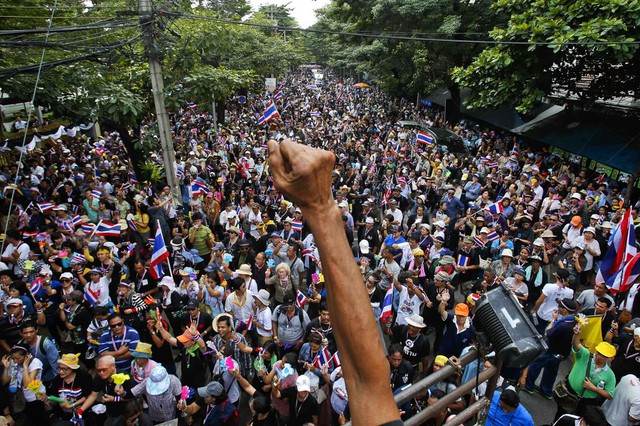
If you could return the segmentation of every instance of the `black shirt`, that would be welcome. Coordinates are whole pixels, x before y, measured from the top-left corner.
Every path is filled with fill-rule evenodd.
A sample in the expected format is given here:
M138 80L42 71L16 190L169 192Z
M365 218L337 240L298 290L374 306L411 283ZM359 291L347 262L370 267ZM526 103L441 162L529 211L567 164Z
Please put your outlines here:
M391 386L392 392L399 388L405 385L412 383L415 377L415 370L409 361L403 359L401 365L396 369L391 368L391 373L390 377L391 381Z
M283 399L288 399L289 407L289 420L287 423L288 426L300 426L313 421L313 416L318 416L319 406L315 398L311 394L302 402L299 401L297 397L297 391L296 387L291 387L280 391L281 397Z
M56 396L67 400L68 404L72 404L80 399L84 397L88 397L91 392L92 386L92 377L84 370L78 368L75 372L75 378L69 383L64 383L63 379L59 376L56 376L53 380L48 390L48 395ZM67 421L73 417L73 410L64 410L57 404L53 404L54 410Z
M416 337L412 338L408 335L407 328L408 327L400 325L401 326L394 326L392 329L393 334L392 339L392 343L400 343L403 349L403 358L411 363L413 367L417 369L419 364L423 360L421 359L430 355L430 344L428 338L424 335L420 333Z
M122 385L126 393L121 397L121 401L117 402L109 402L103 403L106 407L106 412L109 417L116 417L122 414L125 405L127 401L133 398L131 391L131 389L137 384L131 379L125 381ZM113 396L118 396L115 392L115 383L103 380L97 375L93 380L92 391L97 392L102 392L105 394Z
M633 344L634 340L634 336L622 336L613 340L618 346L618 350L611 364L611 368L615 375L618 381L627 374L633 374L640 377L640 350L636 349Z

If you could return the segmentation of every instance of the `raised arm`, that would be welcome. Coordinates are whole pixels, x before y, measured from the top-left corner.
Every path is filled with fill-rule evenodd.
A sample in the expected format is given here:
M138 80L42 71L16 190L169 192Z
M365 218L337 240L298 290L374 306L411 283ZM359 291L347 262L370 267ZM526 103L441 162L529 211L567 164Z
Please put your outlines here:
M279 144L271 139L268 144L270 165L276 188L297 204L301 209L313 233L322 261L330 312L338 318L334 326L334 330L350 399L350 406L354 425L379 425L399 419L399 413L388 385L390 370L382 348L382 344L364 285L354 287L353 283L361 282L362 278L355 262L345 234L337 231L343 229L341 214L331 195L331 175L336 157L330 152L315 149L286 140ZM368 354L367 363L358 362L365 347Z

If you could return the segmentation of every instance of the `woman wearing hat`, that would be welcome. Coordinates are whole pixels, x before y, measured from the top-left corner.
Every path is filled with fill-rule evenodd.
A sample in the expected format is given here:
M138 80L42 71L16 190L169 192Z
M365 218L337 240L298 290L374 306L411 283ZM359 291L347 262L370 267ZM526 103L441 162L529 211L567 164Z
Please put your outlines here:
M131 356L133 359L131 363L131 373L132 377L136 383L140 383L148 377L157 364L155 361L151 360L152 356L152 344L141 342L137 342L134 348L131 352Z
M501 251L500 255L500 259L493 261L490 266L489 269L495 273L493 274L501 280L504 280L505 278L512 277L516 266L512 263L513 253L511 249L506 248Z
M184 385L191 387L197 387L205 384L209 373L208 361L204 353L206 350L205 342L194 326L188 328L181 334L176 337L172 336L160 323L156 322L156 332L160 334L169 344L179 349L181 356L181 380Z
M519 267L514 269L513 276L505 279L505 284L511 293L517 298L521 305L526 309L527 304L528 300L529 294L528 288L525 280L526 278L526 273L524 269Z
M180 396L182 391L182 385L179 379L175 375L169 374L163 365L154 365L145 379L132 388L131 393L136 396L143 394L148 405L148 412L151 419L155 424L169 421L176 417L176 397Z
M52 404L57 416L62 420L70 420L74 415L74 409L81 407L86 398L91 394L92 386L92 379L89 373L80 367L79 362L80 354L72 354L64 353L58 361L58 374L54 379L48 389L48 395L58 397L65 401L57 404Z
M295 293L297 289L296 284L291 273L290 268L286 263L282 262L275 267L276 274L269 278L266 284L268 289L271 289L274 297L274 300L273 309L283 302L284 295L288 293Z
M570 273L569 283L569 287L575 290L577 289L579 282L579 275L585 270L587 263L587 259L585 255L585 244L579 243L574 246L572 251L566 252L562 258L558 262L558 268L565 269Z

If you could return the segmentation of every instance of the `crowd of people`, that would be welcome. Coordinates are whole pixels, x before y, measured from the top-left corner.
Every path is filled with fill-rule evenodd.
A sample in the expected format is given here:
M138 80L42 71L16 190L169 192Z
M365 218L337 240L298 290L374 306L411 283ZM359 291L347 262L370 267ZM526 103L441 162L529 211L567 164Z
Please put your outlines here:
M395 393L457 360L477 342L473 319L476 302L487 292L502 285L513 293L549 347L527 369L502 368L500 386L482 417L487 425L534 425L531 415L519 400L521 390L552 400L559 382L573 398L557 397L556 423L623 426L640 424L640 301L637 282L624 292L615 294L595 279L612 234L628 212L636 220L638 200L629 198L625 186L508 135L471 122L445 123L442 113L389 97L375 88L356 89L351 81L336 79L323 86L303 72L285 78L275 92L240 97L228 103L224 122L215 129L210 113L187 107L170 114L182 199L174 198L170 187L137 179L118 133L104 133L100 139L49 140L0 169L4 237L0 268L2 379L1 409L9 424L150 425L178 418L182 424L335 425L349 422L352 413L333 324L349 319L333 316L327 303L326 268L315 240L321 229L311 229L302 209L276 189L266 147L267 139L284 140L332 151L337 159L330 184L343 226L330 232L344 232L360 271L363 286L386 343L390 389ZM466 372L432 387L401 408L404 420L433 404L476 375ZM426 126L447 127L466 143L461 153L419 137L419 129L401 127L398 120L413 120ZM580 342L581 314L602 317L602 341L591 352ZM455 401L424 424L440 426L485 394L486 385ZM259 127L259 117L273 97L279 115ZM575 357L568 379L557 377L560 362ZM495 360L490 353L475 369L488 368ZM366 348L360 358L348 362L367 365ZM154 151L148 158L162 164L162 155ZM154 123L144 122L140 131L151 132Z

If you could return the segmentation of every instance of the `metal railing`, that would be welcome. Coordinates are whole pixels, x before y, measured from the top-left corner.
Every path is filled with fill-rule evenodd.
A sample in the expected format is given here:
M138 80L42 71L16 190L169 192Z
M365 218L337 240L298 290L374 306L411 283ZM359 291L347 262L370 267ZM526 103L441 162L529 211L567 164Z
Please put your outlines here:
M456 390L446 395L433 404L404 421L405 426L412 426L419 425L433 417L460 398L469 393L479 384L488 382L486 391L484 396L466 408L443 426L455 426L460 425L476 416L480 411L490 403L498 379L501 366L501 362L497 360L496 364L478 374L477 379L475 377L459 386ZM480 359L477 349L473 348L459 359L459 363L455 365L449 364L412 385L394 396L396 404L400 405L426 391L439 382L457 374L463 368L475 360L479 363L478 368L480 368ZM347 425L351 425L351 421Z

